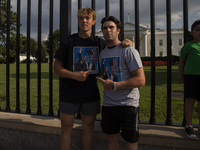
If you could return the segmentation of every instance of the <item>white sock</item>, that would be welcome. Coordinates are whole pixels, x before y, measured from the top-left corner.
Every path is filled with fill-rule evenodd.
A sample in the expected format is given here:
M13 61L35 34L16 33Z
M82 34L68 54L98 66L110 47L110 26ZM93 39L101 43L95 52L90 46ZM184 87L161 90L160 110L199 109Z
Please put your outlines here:
M186 128L190 127L194 127L190 125L185 125Z

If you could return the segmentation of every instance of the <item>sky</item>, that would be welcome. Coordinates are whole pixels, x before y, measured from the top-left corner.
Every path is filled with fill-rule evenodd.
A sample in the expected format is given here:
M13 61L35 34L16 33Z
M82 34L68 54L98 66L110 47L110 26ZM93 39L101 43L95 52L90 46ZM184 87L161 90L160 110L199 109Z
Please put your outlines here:
M183 0L171 0L171 28L183 28ZM166 0L155 0L155 20L156 28L166 29ZM50 0L42 0L42 40L46 40L48 36L49 32L49 12ZM150 0L139 0L139 20L140 24L147 24L150 29ZM192 23L196 20L200 19L200 0L188 0L188 10L189 12L188 17L189 25L188 23L189 30ZM31 0L31 37L37 40L37 34L38 30L37 26L38 22L38 0ZM135 7L135 0L124 0L124 22L128 22L128 10L129 12L129 22L135 23L135 13L134 15ZM105 17L105 0L96 0L96 10L97 16L95 25L97 33L100 30L100 23L102 18ZM27 0L21 0L21 12L20 21L22 25L20 29L21 34L26 36L27 26L26 28L27 22ZM78 6L78 0L72 0L71 8L72 10L71 33L76 33L78 30L77 14ZM54 0L53 25L53 30L59 29L59 14L60 0ZM120 0L110 0L110 10L109 14L114 16L120 20L119 8L120 10ZM82 0L82 7L91 7L91 0ZM11 0L12 10L17 12L17 0Z

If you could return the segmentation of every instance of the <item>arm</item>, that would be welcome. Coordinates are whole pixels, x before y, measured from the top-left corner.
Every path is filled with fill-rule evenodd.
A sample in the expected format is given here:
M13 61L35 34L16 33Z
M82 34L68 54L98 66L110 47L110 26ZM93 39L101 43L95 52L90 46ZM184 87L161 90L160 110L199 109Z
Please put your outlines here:
M145 85L145 76L143 68L140 68L134 71L132 71L132 73L133 77L127 80L119 82L116 82L116 89L130 89L143 86Z
M184 69L185 60L187 59L183 58L179 58L179 81L182 83L184 83L184 79L183 75Z
M145 84L145 76L143 68L140 68L134 71L132 71L132 73L133 77L127 80L119 82L116 82L116 89L132 89L138 87L144 86ZM96 78L101 81L103 86L104 86L104 89L107 90L111 90L112 88L113 81L109 79L105 80L102 79L98 77Z
M63 67L63 64L60 60L56 59L55 58L54 67L54 73L63 78L67 78L72 79L79 81L84 81L86 80L88 71L82 72L84 71L82 71L75 73L68 70Z

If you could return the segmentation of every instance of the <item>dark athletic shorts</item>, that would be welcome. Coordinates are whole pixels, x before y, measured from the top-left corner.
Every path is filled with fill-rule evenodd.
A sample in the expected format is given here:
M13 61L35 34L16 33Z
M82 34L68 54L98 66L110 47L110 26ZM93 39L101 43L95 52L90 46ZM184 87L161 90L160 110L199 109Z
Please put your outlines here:
M184 75L185 92L186 99L187 98L194 98L198 101L200 102L200 75Z
M109 107L103 106L102 109L102 132L108 134L115 134L120 133L120 129L121 131L121 135L125 141L132 143L138 142L139 134L138 112L139 108L137 108L130 106L117 106Z
M59 112L60 111L62 113L74 115L80 110L81 113L85 115L95 115L100 113L100 101L95 101L97 102L85 103L72 103L60 102Z

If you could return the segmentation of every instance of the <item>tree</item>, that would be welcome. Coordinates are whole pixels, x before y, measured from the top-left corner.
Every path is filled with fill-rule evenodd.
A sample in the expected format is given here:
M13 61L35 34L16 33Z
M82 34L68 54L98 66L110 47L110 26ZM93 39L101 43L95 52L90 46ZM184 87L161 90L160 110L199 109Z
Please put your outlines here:
M15 60L16 54L16 43L17 45L16 40L16 34L11 32L10 37L10 46L9 53L11 62L13 62ZM1 45L0 43L0 54L5 57L6 55L6 49L7 51L6 47L6 43L2 43ZM19 45L20 43L20 48L24 49L22 48L24 47L22 43L23 36L21 33L20 37L20 41Z
M0 0L0 44L1 42L0 49L0 55L1 53L4 57L6 54L6 42L7 26L7 15L8 17L7 10L7 0ZM17 13L10 10L10 41L10 50L9 55L10 53L10 58L11 62L15 60L16 53L15 48L16 50L16 33L15 35L16 30L17 18ZM12 6L9 7L12 8Z
M30 39L30 56L31 54L34 58L35 57L37 49L37 41L35 39L31 38ZM27 37L25 37L23 36L22 40L23 48L21 49L21 53L26 54L27 52Z
M41 62L45 62L46 54L47 56L47 51L45 46L42 42L41 44ZM35 55L36 53L35 57L37 58L38 61L38 49L37 48Z
M57 29L53 32L53 42L52 46L53 45L52 50L53 52L52 51L53 55L57 52L59 48L60 36L60 31L61 30ZM49 51L50 47L49 38L50 40L50 35L48 35L48 37L46 41L44 41L45 46L46 44L48 55L50 52Z
M0 0L0 42L4 43L6 41L7 25L7 0ZM12 32L16 31L17 17L17 15L15 11L14 13L11 9L10 12L10 31ZM11 7L12 9L12 6Z
M30 55L31 55L36 58L38 59L38 43L35 39L31 38L30 39ZM21 42L22 40L23 49L21 49L21 53L26 54L27 52L27 37L22 37ZM46 52L47 54L46 50L47 51L45 46L42 42L41 47L41 62L45 62Z

